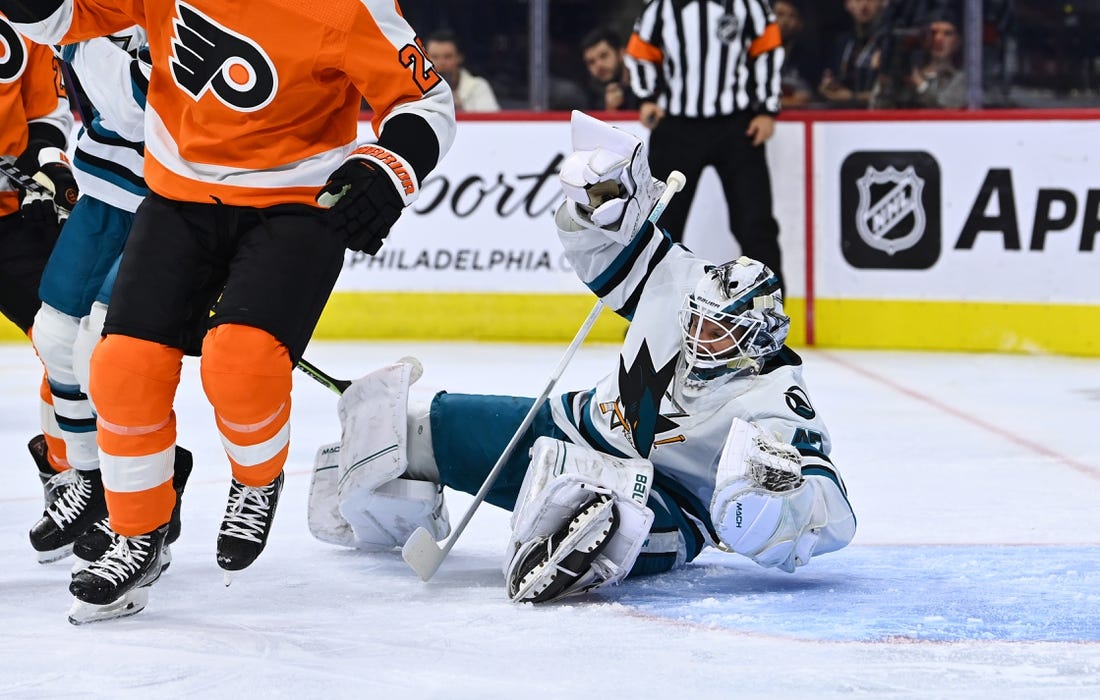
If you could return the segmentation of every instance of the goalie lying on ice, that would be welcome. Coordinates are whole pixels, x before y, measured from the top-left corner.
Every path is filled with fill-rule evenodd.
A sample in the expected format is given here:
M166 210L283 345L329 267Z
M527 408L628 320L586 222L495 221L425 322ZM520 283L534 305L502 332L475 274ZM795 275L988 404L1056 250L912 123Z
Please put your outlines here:
M631 135L574 112L572 154L563 162L561 176L566 199L555 215L562 245L580 278L605 304L631 322L615 368L592 388L560 394L545 403L487 494L487 502L514 511L504 566L508 595L516 601L544 602L589 591L635 576L665 572L690 561L709 545L750 558L759 565L792 572L815 556L843 548L854 537L855 521L841 477L829 458L831 440L802 380L802 358L784 345L789 325L777 279L763 264L745 257L716 267L674 243L646 220L663 187L649 175L644 144ZM443 486L475 494L535 400L530 398L439 393L425 403L409 402L409 386L419 373L419 363L404 361L378 370L353 383L340 402L343 440L319 451L310 494L309 519L313 534L324 541L366 549L399 548L419 525L441 540L450 531L443 499Z

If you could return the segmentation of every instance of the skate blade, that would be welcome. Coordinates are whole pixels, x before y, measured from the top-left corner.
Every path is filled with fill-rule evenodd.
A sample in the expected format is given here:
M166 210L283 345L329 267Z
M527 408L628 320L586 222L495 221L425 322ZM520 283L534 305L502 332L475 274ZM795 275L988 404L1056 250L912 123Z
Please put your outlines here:
M237 573L240 572L230 571L227 570L223 572L223 582L225 587L229 587L234 580Z
M148 601L148 586L132 590L114 602L102 605L98 605L75 600L69 611L68 619L71 624L80 625L125 617L137 614L145 608Z
M36 551L37 560L39 564L48 564L65 558L71 555L73 551L73 546L71 543L58 549L47 551Z

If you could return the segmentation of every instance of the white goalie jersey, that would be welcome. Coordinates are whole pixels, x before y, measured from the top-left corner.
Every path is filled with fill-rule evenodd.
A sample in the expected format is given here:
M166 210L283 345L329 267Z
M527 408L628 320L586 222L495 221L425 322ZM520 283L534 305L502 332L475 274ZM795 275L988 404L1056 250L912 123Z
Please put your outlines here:
M801 359L786 346L765 362L760 374L735 379L698 392L684 392L678 384L677 363L681 361L679 310L710 264L647 224L624 247L597 230L571 230L559 214L559 232L566 254L581 280L612 309L631 322L620 354L618 371L604 377L593 389L562 395L551 401L554 421L574 441L618 457L645 457L653 462L658 481L677 495L678 504L699 526L709 545L718 540L707 509L715 490L717 466L735 418L753 423L778 442L792 444L800 453L803 476L817 475L833 482L848 517L834 533L828 525L820 534L817 554L841 548L851 539L854 525L841 479L828 456L832 446L825 425L815 412L802 378Z

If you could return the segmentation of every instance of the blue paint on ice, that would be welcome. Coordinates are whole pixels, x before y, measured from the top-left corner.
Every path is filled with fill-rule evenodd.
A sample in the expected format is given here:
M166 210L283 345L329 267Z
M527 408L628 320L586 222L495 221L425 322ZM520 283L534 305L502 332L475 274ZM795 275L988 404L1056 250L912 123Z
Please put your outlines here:
M743 631L828 641L879 641L890 640L957 641L970 640L1100 642L1100 547L1089 546L855 546L817 558L794 574L763 569L740 557L710 551L682 570L650 578L627 581L614 594L616 601L646 614L697 624Z

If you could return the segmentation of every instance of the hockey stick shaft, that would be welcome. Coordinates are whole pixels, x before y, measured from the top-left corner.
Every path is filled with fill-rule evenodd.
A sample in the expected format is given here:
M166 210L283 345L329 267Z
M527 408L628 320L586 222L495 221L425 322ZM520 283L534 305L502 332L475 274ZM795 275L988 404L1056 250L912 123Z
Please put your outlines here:
M502 469L529 428L538 412L598 318L604 307L603 301L598 299L566 350L539 397L534 402L486 478L463 517L441 548L426 529L418 528L407 541L402 550L403 560L425 581L430 580L465 529L480 505L484 501ZM646 219L654 226L671 199L684 185L687 179L680 171L673 171L666 181L667 187Z
M26 174L15 165L15 160L10 156L0 156L0 174L2 174L14 183L25 190L52 197L53 193L43 185Z
M351 381L338 379L332 377L319 369L311 363L304 359L300 359L297 365L297 368L315 380L335 393L341 395L351 385Z

